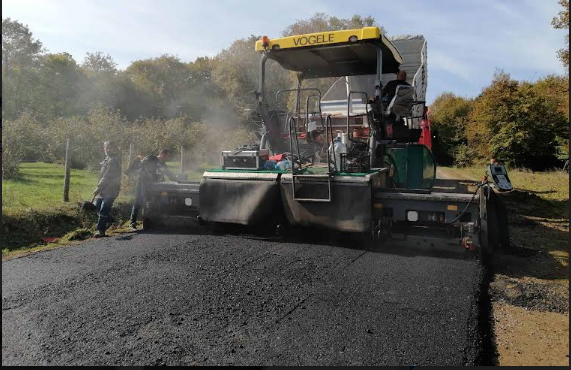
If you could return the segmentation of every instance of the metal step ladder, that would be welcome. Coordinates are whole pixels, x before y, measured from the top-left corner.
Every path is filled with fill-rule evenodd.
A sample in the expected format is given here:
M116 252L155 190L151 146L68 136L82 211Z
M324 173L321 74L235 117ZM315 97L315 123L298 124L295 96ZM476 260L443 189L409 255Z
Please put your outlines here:
M331 184L333 173L331 170L331 154L328 147L327 154L327 174L304 174L302 168L296 169L295 165L292 161L292 183L293 199L299 202L330 203L332 199L332 195ZM303 185L304 179L306 183L311 182L311 185L317 185L317 189L321 188L321 183L327 187L326 197L300 197L298 186ZM326 139L330 135L332 145L333 144L333 135L331 123L331 118L328 114L326 121ZM293 139L291 123L295 125L295 121L293 118L289 120L290 136L290 146L293 154ZM299 145L297 145L297 150L298 158L300 158ZM319 94L319 107L321 107L321 97ZM309 115L307 112L306 125L309 119ZM319 114L322 118L321 108L319 108ZM308 97L306 104L308 106L309 99ZM294 132L295 137L297 143L297 136ZM296 132L296 126L292 129Z

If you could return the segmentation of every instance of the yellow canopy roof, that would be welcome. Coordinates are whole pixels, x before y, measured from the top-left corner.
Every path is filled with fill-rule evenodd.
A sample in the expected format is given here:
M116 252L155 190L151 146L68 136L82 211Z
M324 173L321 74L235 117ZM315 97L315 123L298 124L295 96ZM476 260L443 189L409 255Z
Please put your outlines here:
M376 74L377 47L381 48L383 56L383 73L395 73L402 62L402 58L395 46L381 33L379 27L366 27L361 29L321 32L317 33L285 37L274 39L268 39L265 48L263 40L258 40L254 48L260 52L266 52L269 58L275 60L286 69L301 72L305 78Z

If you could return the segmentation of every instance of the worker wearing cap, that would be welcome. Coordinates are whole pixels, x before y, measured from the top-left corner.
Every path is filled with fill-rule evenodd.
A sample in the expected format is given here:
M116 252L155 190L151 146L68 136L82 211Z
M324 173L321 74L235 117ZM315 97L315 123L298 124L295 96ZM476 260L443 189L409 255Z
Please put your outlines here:
M120 190L122 173L121 166L121 160L116 143L111 141L106 141L104 144L104 151L106 156L103 162L101 162L101 167L98 184L93 194L96 200L95 204L98 215L97 231L95 237L104 237L108 224L112 223L111 210L112 204L119 194Z
M171 157L171 151L168 149L163 149L159 151L158 156L150 155L139 161L136 160L129 168L126 172L126 174L133 174L139 170L139 177L135 189L136 193L130 219L130 226L133 231L137 230L137 220L139 211L141 207L145 202L147 187L151 182L163 181L165 175L172 181L178 181L176 175L167 167L166 163Z

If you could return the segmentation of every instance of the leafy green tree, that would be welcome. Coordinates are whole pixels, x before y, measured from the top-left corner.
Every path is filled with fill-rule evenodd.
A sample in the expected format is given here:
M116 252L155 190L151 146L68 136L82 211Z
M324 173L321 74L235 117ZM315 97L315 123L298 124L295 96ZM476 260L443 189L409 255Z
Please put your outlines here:
M375 19L371 16L363 17L358 14L346 19L328 16L327 14L318 12L308 19L301 19L290 25L283 31L283 36L288 36L312 33L328 31L333 31L347 29L355 29L375 26L380 27L383 34L386 33L385 29L377 25Z
M539 80L533 84L533 88L537 93L545 98L552 105L552 109L556 110L564 114L569 120L569 77L567 76L549 75Z
M258 74L260 57L259 53L254 50L254 46L259 37L252 35L250 37L236 40L228 48L221 51L216 57L216 67L213 71L213 79L236 105L244 107L253 103L254 99L252 91L257 90L258 84Z
M42 127L34 117L28 114L23 114L15 120L4 120L2 130L2 179L16 178L18 174L20 162L25 159L38 159L42 157L46 142L44 138L44 133Z
M88 76L113 76L117 74L117 64L115 63L110 55L105 55L101 52L89 53L88 51L81 66Z
M80 87L79 101L78 103L81 107L81 111L86 113L90 110L99 107L106 107L117 108L117 103L119 100L120 89L118 85L118 76L119 72L116 64L111 57L100 52L87 53L80 67L81 71L85 77L82 80L83 84Z
M14 69L20 69L30 67L36 61L43 51L41 42L33 38L33 36L28 27L10 18L2 19L2 66L3 72L8 72Z
M34 86L37 82L37 73L38 61L43 52L42 43L34 38L28 27L22 24L17 21L7 18L2 20L2 96L5 97L2 106L2 115L4 119L15 119L32 105L32 97L34 93Z
M437 135L433 148L433 152L436 158L439 163L448 165L453 163L459 146L467 144L466 129L469 115L472 109L474 102L472 100L457 96L450 92L446 92L439 95L434 101L430 107L430 117L432 129Z
M232 112L232 103L228 101L227 94L223 87L223 81L219 82L214 79L215 71L219 65L219 60L216 58L201 57L192 62L187 65L191 74L192 86L187 92L184 100L181 105L181 114L185 115L188 121L194 122L211 121L222 117L226 117ZM225 120L232 119L227 118Z
M76 114L85 113L79 103L78 97L85 82L85 76L71 55L67 53L59 53L55 54L48 54L43 57L40 62L39 73L39 84L35 87L39 93L34 100L35 107L32 110L42 118L55 118L71 116Z
M171 117L177 114L175 101L190 83L191 75L190 71L185 64L176 57L168 55L164 55L157 58L135 61L126 69L125 73L133 82L138 94L137 95L140 101L141 115L145 116L166 117Z
M215 57L215 66L212 72L213 81L223 91L233 107L229 113L235 115L238 121L245 122L247 118L244 113L244 108L255 108L255 96L253 92L257 91L259 82L259 70L261 55L254 48L255 43L260 37L252 35L250 37L237 40L232 43L229 48L225 49ZM267 60L266 67L265 94L269 102L273 104L275 94L278 90L290 87L289 72L272 60Z
M540 96L544 97L551 110L559 112L565 116L569 123L569 76L562 76L550 75L538 81L532 85L533 90ZM566 126L561 125L556 133L557 137L557 157L560 159L567 159L569 156L569 125L564 125Z
M176 56L164 55L158 58L135 61L124 72L125 76L132 82L132 86L123 85L133 91L132 97L140 116L169 118L185 116L192 121L198 121L202 119L203 111L209 108L212 99L219 99L220 91L213 81L213 67L215 63L210 58L200 58L194 63L183 63Z
M569 0L559 0L558 3L564 8L558 14L552 21L552 25L557 29L569 29ZM565 35L566 48L561 49L558 51L558 55L565 67L568 74L569 60L569 34Z
M467 128L467 134L468 144L473 151L477 159L484 160L492 157L503 159L516 166L540 169L545 168L549 162L556 155L557 137L568 128L567 118L561 112L554 109L547 99L536 92L531 84L514 81L507 73L499 72L495 76L490 86L486 88L475 102L469 117Z

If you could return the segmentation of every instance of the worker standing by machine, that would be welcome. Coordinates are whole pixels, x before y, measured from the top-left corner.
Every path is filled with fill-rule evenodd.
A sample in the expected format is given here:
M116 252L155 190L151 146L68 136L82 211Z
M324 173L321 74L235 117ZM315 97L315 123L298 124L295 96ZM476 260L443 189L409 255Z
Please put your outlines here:
M117 145L112 141L106 141L104 144L104 152L106 156L104 160L101 164L101 168L97 187L94 191L93 195L96 202L96 209L98 213L97 233L95 235L96 238L104 237L106 230L113 219L110 214L112 205L114 201L117 197L120 191L121 183L121 161Z
M137 160L131 164L125 174L129 175L138 173L138 180L135 189L135 199L130 218L130 227L132 231L137 231L137 220L139 211L146 199L146 193L148 184L164 180L165 175L172 181L178 181L176 175L167 167L166 162L170 160L171 156L171 151L168 149L161 149L157 156L153 155L149 155L141 160Z

